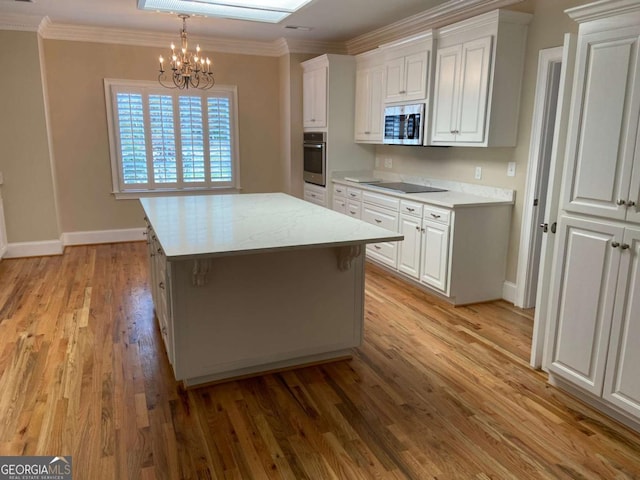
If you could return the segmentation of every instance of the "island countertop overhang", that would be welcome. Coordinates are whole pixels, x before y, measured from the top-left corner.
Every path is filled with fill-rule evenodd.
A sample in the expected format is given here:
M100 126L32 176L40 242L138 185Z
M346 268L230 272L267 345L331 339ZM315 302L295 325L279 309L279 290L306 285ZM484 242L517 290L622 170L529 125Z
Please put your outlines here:
M403 240L402 235L341 214L282 193L266 193L262 194L241 194L196 196L147 197L140 200L146 216L153 229L168 260L175 260L264 253L296 249L338 247L371 243Z

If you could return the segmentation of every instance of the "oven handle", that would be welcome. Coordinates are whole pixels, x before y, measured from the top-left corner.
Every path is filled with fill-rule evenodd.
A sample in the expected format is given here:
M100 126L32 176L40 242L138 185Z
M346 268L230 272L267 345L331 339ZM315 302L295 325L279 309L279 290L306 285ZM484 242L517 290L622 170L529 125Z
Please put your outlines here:
M324 145L318 144L304 144L304 148L311 148L320 149L324 148Z

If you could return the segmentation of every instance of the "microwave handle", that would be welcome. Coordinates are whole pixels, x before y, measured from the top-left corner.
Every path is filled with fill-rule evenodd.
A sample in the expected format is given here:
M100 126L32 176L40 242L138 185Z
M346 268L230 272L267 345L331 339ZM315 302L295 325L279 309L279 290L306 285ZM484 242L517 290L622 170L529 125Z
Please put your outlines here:
M415 120L416 116L415 114L411 114L408 116L408 120L410 119L414 121L412 123L411 121L412 129L410 136L409 132L407 128L407 138L411 138L413 139L415 138L416 130L416 122ZM409 120L406 124L408 125L409 124Z

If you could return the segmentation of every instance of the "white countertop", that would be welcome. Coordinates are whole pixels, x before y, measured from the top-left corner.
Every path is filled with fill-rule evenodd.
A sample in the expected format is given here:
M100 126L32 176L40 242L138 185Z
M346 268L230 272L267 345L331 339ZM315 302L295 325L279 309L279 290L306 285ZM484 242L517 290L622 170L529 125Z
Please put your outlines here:
M374 184L370 184L353 182L338 178L335 178L331 180L335 183L395 197L427 203L432 205L450 208L470 207L488 205L512 205L514 200L507 200L503 198L495 198L471 194L453 190L442 192L412 193L405 193L378 187Z
M404 239L401 235L282 193L251 194L151 197L139 199L146 215L154 230L167 258L177 260L194 256L207 257L269 252L286 249L343 246L384 241L395 241Z

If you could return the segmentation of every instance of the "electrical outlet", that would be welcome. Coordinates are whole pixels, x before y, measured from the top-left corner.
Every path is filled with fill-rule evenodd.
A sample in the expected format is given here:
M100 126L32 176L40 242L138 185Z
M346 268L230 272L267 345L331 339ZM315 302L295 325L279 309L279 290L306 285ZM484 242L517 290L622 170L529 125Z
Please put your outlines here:
M392 158L385 158L384 163L385 168L391 169L392 167L393 169L393 162Z
M480 166L476 166L475 169L475 179L480 180L482 177L482 167Z
M507 176L510 177L514 177L516 173L516 163L514 162L510 162L508 163L507 172Z

